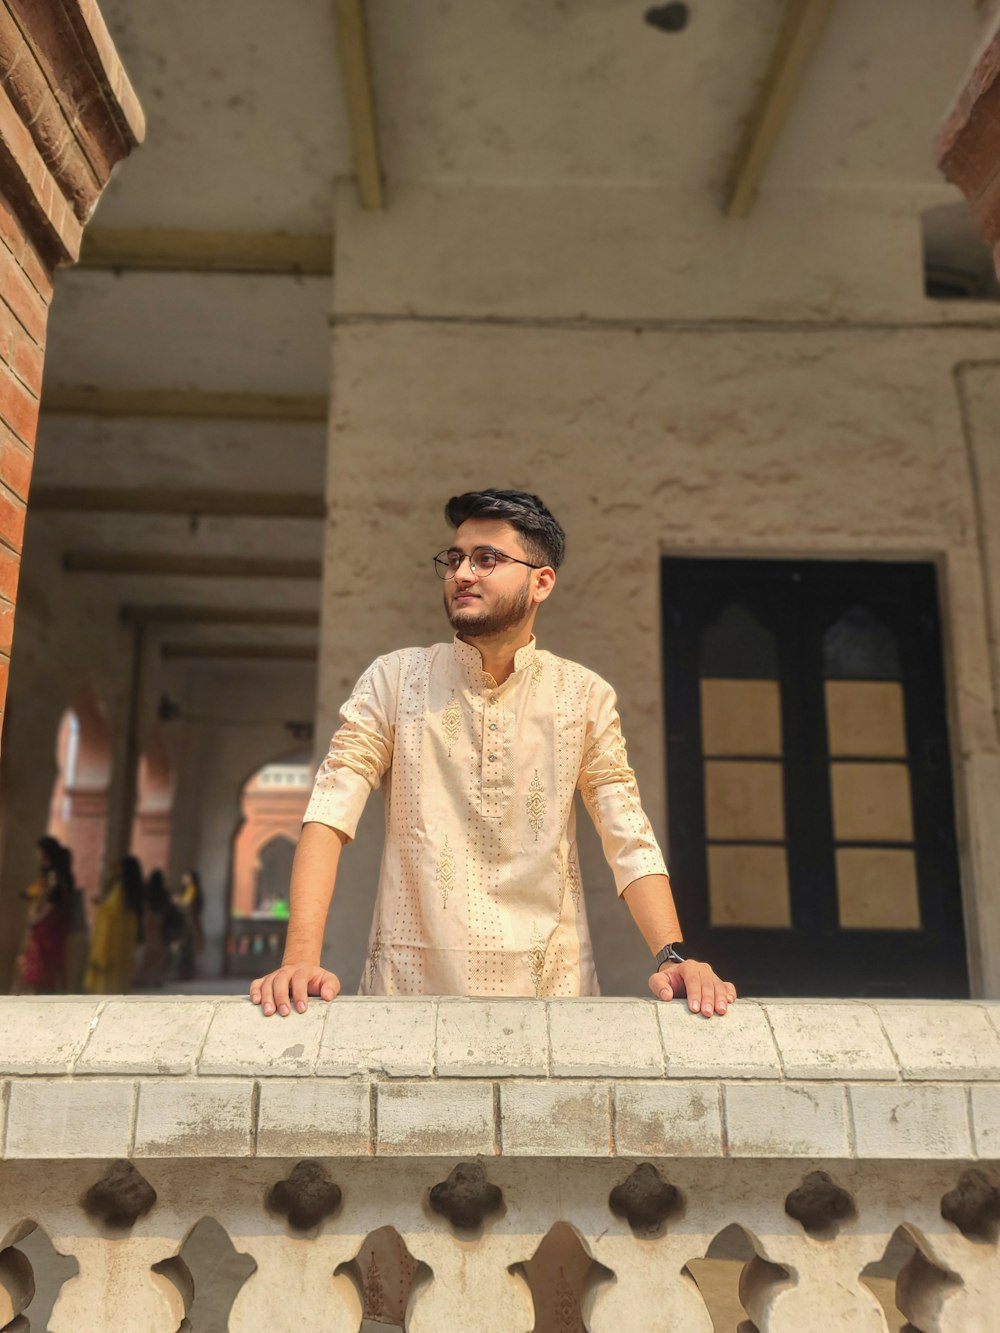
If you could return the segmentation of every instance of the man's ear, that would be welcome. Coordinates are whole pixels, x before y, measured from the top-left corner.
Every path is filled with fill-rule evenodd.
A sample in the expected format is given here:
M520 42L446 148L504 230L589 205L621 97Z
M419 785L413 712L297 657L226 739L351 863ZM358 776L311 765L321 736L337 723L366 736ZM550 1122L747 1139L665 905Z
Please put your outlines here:
M549 566L545 566L536 571L532 600L537 603L546 600L553 590L556 580L556 574L554 569Z

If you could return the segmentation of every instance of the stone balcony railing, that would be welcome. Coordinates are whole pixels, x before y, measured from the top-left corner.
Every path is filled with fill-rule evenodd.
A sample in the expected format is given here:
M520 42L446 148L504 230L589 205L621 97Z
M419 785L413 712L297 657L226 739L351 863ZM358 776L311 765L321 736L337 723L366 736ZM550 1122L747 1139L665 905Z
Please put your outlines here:
M265 1019L243 999L14 999L0 1001L2 1104L0 1328L74 1333L161 1333L227 1327L237 1333L296 1327L343 1333L404 1322L410 1333L639 1333L870 1331L909 1328L926 1333L987 1333L1000 1327L1000 1172L1000 1005L981 1003L740 1002L723 1021L691 1016L681 1002L343 999L285 1019ZM244 1266L221 1315L203 1320L194 1229L206 1219ZM42 1244L59 1274L47 1319L30 1298Z

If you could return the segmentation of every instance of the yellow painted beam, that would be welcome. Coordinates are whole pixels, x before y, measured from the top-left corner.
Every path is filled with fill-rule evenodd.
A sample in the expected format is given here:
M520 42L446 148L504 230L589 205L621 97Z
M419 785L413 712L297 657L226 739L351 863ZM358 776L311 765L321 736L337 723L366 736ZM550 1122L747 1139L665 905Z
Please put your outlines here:
M326 422L328 401L325 395L292 395L245 393L228 393L160 388L130 390L97 388L88 386L52 386L43 390L42 416L67 415L114 417L149 417L179 419L201 419L307 421Z
M809 62L815 52L836 0L787 0L784 16L772 57L731 169L724 200L724 213L731 218L743 218L749 214L768 162L789 115Z
M361 205L369 211L381 211L385 204L372 72L364 0L333 0L338 49L352 139L358 191Z
M329 276L333 270L333 238L331 234L260 233L149 228L125 229L96 227L85 230L79 267L108 270L211 272Z

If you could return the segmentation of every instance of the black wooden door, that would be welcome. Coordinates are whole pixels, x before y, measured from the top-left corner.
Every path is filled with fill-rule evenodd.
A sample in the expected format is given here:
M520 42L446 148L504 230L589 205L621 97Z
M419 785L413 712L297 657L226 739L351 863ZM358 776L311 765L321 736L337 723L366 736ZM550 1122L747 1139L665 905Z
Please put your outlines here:
M688 946L735 980L744 993L780 995L960 997L968 988L934 567L923 563L691 559L666 557L662 574L671 877Z

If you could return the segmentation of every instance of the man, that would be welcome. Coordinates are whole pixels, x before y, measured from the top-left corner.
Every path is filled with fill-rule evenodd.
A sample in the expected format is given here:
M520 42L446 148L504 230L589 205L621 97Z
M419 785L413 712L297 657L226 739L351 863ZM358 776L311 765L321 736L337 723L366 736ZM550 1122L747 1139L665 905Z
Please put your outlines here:
M574 797L579 787L621 894L657 963L648 985L660 1000L686 994L692 1012L723 1015L737 993L705 963L682 958L676 947L683 941L665 866L629 768L612 689L591 670L536 649L533 627L538 608L552 593L565 547L564 531L538 497L518 491L485 490L452 498L445 513L455 532L453 544L434 559L455 641L381 657L364 673L345 707L308 807L292 870L289 924L283 966L251 984L250 997L268 1015L304 1011L309 994L332 1000L340 990L339 979L320 964L324 930L342 849L352 839L368 795L381 785L385 799L386 837L362 994L598 995L576 847Z

